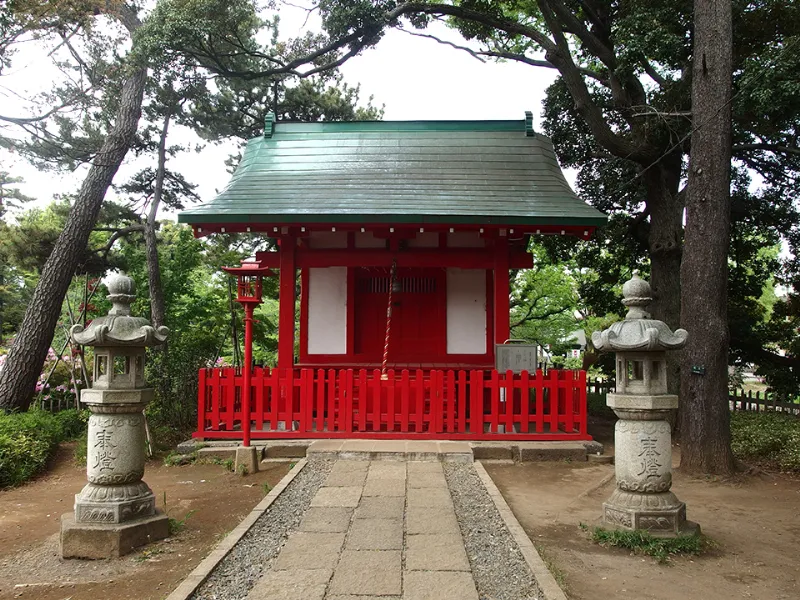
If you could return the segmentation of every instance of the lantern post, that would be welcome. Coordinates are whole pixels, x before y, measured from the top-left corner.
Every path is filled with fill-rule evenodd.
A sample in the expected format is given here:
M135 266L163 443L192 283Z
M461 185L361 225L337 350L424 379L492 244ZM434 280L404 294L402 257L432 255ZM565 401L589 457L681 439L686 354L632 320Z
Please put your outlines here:
M699 527L686 519L686 506L670 491L672 483L672 457L670 415L678 406L678 396L667 393L667 352L684 347L688 337L688 331L679 328L673 333L665 323L651 318L646 309L652 300L650 285L634 271L632 278L623 285L623 303L629 310L624 320L613 324L605 331L592 333L592 343L599 352L614 351L616 355L616 392L607 396L607 404L619 416L615 428L615 458L616 488L603 507L603 522L611 527L628 530L644 530L661 537L669 537L699 533Z
M264 276L275 276L274 272L263 266L257 261L242 261L241 267L227 267L222 270L237 277L237 301L242 305L245 315L244 322L245 328L243 376L242 407L242 413L241 426L243 438L242 447L237 449L236 458L237 472L242 464L250 474L258 470L258 462L256 450L251 445L251 401L252 391L251 387L252 375L253 313L256 306L262 303L262 282Z
M143 479L145 463L145 425L143 409L153 398L154 390L145 385L145 368L146 348L164 343L168 334L167 327L154 328L146 318L132 316L130 306L135 299L134 280L124 275L111 275L106 282L112 307L107 316L96 318L86 327L78 323L69 330L73 343L95 347L92 387L81 391L81 400L90 410L87 447L87 484L75 498L74 512L63 515L60 542L61 558L103 559L122 556L138 546L167 537L169 532L167 515L156 509L155 495Z

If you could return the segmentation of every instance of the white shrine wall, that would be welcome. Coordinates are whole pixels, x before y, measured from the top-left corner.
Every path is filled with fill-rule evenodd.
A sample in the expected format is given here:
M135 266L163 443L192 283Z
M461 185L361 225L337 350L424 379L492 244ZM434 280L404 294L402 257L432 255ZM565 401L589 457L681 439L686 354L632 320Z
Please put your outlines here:
M487 354L487 300L486 271L481 269L465 269L449 268L446 275L447 285L447 354Z
M347 267L329 267L327 268L308 268L308 322L307 326L308 338L307 354L346 354L347 350Z

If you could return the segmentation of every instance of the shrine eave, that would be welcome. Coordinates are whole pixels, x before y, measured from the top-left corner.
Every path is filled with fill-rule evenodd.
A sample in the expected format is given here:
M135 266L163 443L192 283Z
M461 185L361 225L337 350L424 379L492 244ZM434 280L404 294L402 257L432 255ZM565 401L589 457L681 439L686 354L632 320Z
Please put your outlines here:
M234 224L252 225L257 224L268 226L276 225L313 224L326 225L351 223L357 225L371 224L379 226L383 224L424 225L429 224L445 226L450 225L503 226L511 225L578 226L598 227L606 224L607 220L605 216L550 217L546 216L481 215L397 214L361 214L345 213L335 214L295 213L282 215L278 214L260 214L254 213L244 214L215 212L207 214L194 212L179 214L179 222L195 225Z

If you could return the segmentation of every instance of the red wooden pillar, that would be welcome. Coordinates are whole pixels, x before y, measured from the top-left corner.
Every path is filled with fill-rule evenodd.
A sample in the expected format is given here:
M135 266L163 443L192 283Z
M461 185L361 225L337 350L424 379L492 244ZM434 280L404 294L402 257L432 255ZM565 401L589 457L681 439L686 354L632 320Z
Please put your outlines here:
M495 238L494 271L494 322L495 342L502 345L510 336L510 319L509 314L510 310L509 293L509 261L508 238L504 236Z
M292 368L294 363L295 289L295 253L296 241L294 237L280 237L279 309L278 352L278 368Z

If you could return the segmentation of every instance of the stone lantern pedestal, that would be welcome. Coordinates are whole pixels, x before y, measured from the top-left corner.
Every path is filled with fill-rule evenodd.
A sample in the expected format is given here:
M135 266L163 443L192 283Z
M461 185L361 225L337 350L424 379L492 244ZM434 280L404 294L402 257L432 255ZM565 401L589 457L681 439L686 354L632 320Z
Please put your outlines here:
M113 307L108 316L95 319L86 330L80 325L72 326L71 337L77 343L96 347L92 388L81 391L81 400L91 411L88 433L87 474L88 483L75 498L74 512L62 516L60 550L62 558L82 558L97 559L123 556L136 547L168 536L168 517L156 510L154 493L142 479L144 474L145 450L144 408L153 396L153 390L144 386L145 347L165 342L167 328L154 329L146 319L130 316L130 304L135 299L132 279L122 276L114 276L107 283Z
M686 520L686 506L670 491L672 483L672 465L670 412L678 408L678 396L667 394L667 374L666 351L683 347L689 334L679 328L673 334L664 322L651 319L645 309L651 300L649 284L635 274L623 287L623 303L630 308L625 320L614 324L606 331L593 333L592 342L599 351L616 351L616 393L607 395L607 404L618 417L615 429L615 470L617 488L603 506L603 522L608 526L630 530L645 530L654 535L671 537L699 532L699 526Z

